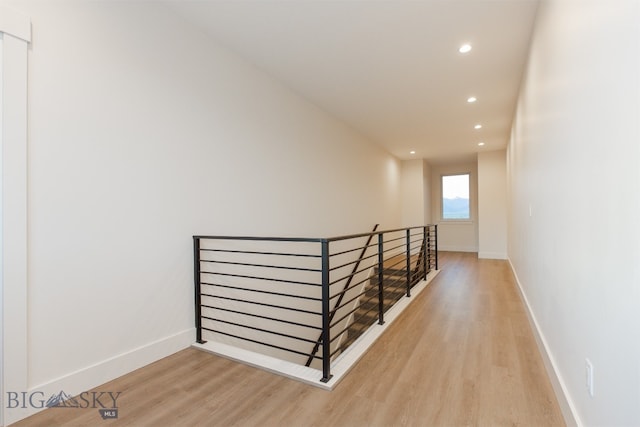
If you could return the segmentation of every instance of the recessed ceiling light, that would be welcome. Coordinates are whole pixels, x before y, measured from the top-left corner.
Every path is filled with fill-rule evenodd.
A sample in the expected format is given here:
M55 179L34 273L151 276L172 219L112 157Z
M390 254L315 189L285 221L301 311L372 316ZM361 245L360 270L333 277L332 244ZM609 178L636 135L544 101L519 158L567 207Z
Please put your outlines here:
M469 44L464 44L460 46L459 51L461 53L467 53L471 51L472 50L472 46Z
M486 144L484 142L480 142L479 141L478 146L483 146Z
M481 129L482 127L482 125L481 124L477 124L473 127L476 129Z
M477 98L473 96L472 96L467 99L468 104L469 103L473 103L477 101Z
M410 151L410 154L415 154L416 152L417 151L412 151L414 150Z

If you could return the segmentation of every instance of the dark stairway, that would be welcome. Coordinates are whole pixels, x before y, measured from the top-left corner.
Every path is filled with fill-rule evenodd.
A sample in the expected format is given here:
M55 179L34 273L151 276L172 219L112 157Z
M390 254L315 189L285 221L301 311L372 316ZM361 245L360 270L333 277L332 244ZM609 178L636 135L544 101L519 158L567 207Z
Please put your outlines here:
M353 321L348 330L346 341L341 344L342 349L346 349L355 341L371 326L378 321L378 307L379 303L378 292L378 278L379 268L375 267L374 274L367 283L358 307L354 313L353 317ZM407 276L406 255L397 255L384 261L383 266L383 279L384 313L407 294ZM416 255L410 257L411 276L411 288L424 276L419 274L424 270L416 271L416 265L420 265L420 256Z

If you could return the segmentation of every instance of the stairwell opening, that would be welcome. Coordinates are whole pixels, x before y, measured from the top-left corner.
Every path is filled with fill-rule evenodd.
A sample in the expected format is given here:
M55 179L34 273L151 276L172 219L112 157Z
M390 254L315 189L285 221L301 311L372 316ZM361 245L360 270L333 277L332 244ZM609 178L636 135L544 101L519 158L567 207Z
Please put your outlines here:
M437 225L380 231L329 238L297 238L218 236L194 236L194 271L197 341L193 346L206 351L327 389L333 388L412 300L438 274L437 255Z

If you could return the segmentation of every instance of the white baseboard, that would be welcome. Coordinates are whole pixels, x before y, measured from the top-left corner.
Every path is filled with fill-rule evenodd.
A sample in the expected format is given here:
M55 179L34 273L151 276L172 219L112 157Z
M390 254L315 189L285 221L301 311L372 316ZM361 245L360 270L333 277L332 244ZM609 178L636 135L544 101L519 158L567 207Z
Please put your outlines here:
M211 340L203 344L194 343L192 347L260 369L327 390L332 390L356 364L376 341L429 284L439 274L440 270L434 270L429 273L426 279L416 284L412 290L410 298L402 298L397 302L385 313L383 325L374 324L367 330L350 346L332 362L331 367L332 378L326 383L319 381L322 377L322 371L247 350L241 349L222 343Z
M478 258L483 259L493 259L506 260L507 258L507 254L502 252L493 252L479 251L478 254Z
M81 393L92 389L149 364L189 347L195 340L195 327L183 331L162 339L144 345L68 374L64 376L45 383L30 387L28 394L36 393L33 401L37 406L41 406L38 402L62 391L71 396L77 396ZM11 423L32 415L46 408L33 407L29 404L22 408L10 409L5 409ZM106 392L117 392L120 390L99 390Z
M448 245L440 245L439 243L438 248L439 251L462 252L476 252L479 250L475 247L464 246Z
M582 427L583 425L568 392L564 382L553 357L548 348L544 335L540 329L534 313L533 312L511 260L507 257L510 267L515 279L519 292L521 298L525 305L528 318L533 331L537 346L541 355L555 394L563 415L564 420L567 426L571 426Z

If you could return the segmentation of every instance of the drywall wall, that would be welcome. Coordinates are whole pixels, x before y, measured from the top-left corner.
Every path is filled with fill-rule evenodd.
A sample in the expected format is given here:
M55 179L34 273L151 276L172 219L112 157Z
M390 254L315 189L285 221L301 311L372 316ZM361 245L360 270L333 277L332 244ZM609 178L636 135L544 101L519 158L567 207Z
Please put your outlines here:
M483 152L478 153L478 258L501 259L507 259L507 192L506 169L506 150Z
M189 345L193 341L192 234L327 236L367 231L376 222L387 228L400 226L400 164L398 160L217 45L161 5L148 2L5 2L32 19L33 39L29 52L28 263L28 387L48 392L78 393Z
M555 369L554 380L566 395L565 410L571 412L578 424L590 426L625 426L640 425L640 226L640 25L640 4L636 1L607 1L573 2L550 0L540 4L528 67L521 91L508 154L509 188L509 257L546 350L548 361ZM594 396L590 396L586 386L585 359L589 359L593 367Z
M402 226L407 227L419 226L430 223L430 205L429 196L430 178L429 173L430 167L426 160L420 159L402 161L401 176L401 195L402 217Z
M424 224L433 224L432 207L432 180L431 165L425 160L423 160L423 166L422 170L423 174L423 192L424 208L423 206L424 214Z
M478 215L477 176L477 163L466 163L464 164L440 165L432 165L431 170L431 201L432 221L438 224L438 249L446 251L453 251L474 252L478 252ZM443 175L459 174L470 173L470 199L471 219L468 221L442 221L441 194L441 179Z

